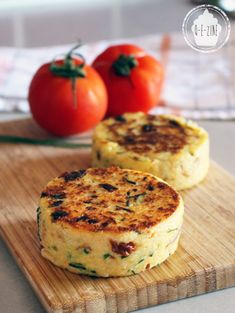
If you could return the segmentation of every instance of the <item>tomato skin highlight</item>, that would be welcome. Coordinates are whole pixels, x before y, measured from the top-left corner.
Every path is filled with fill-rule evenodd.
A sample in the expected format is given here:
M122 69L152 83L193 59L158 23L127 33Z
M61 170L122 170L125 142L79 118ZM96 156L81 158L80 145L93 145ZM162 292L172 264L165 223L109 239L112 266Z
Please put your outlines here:
M85 77L77 77L75 81L75 94L73 93L72 82L71 78L55 75L50 69L51 63L48 63L41 66L35 74L30 84L28 98L33 117L40 126L49 132L57 136L67 136L83 132L97 125L99 122L105 116L108 101L106 88L103 81L100 76L92 67L85 64L83 68L86 75ZM77 65L81 64L80 60L74 59L73 62ZM64 60L56 61L56 64L63 64Z
M109 47L94 60L93 66L101 76L103 79L107 88L108 94L108 105L107 116L114 116L122 114L125 112L135 112L140 111L147 112L159 103L164 76L164 71L162 65L154 58L146 53L144 50L137 46L129 44L122 45L117 45ZM127 76L121 76L116 74L113 65L121 55L128 56L133 56L137 63L137 65L130 70L130 74Z

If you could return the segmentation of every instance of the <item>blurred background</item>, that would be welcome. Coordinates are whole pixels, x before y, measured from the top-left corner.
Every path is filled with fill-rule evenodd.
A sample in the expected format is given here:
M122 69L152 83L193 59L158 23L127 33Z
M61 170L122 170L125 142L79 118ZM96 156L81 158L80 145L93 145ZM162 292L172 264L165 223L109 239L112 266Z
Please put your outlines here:
M159 32L180 31L182 26L182 21L187 12L196 4L207 3L212 3L221 6L225 11L232 13L235 9L235 0L190 1L188 0L0 0L0 45L5 46L26 47L45 46L70 43L75 41L78 37L82 38L84 42L123 37L131 37Z
M0 0L0 45L5 46L30 47L63 44L74 42L79 36L85 42L122 37L129 37L136 36L158 32L180 30L184 16L193 5L188 0L178 0L174 1L170 0Z
M110 39L122 37L130 37L161 32L181 31L183 18L186 14L195 4L187 0L0 0L0 45L5 46L26 47L47 46L64 44L74 42L79 38L86 42L96 41L102 39Z

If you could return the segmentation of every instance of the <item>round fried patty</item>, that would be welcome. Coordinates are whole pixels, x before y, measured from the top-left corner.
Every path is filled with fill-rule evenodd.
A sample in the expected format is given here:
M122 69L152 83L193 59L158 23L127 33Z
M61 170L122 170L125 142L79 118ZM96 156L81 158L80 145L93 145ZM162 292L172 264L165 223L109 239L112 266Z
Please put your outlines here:
M170 186L149 174L115 167L105 169L103 168L93 168L65 173L49 182L41 195L40 207L51 211L52 223L65 223L77 229L86 229L90 231L110 231L114 232L131 231L140 231L160 223L174 213L179 204L180 199L178 193Z

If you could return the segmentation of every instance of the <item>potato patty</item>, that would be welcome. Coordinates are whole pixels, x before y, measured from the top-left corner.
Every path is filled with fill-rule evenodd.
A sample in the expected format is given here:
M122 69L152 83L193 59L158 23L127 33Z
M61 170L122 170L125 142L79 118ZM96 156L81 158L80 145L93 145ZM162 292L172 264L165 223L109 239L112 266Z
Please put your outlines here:
M41 195L38 212L39 233L42 246L42 255L58 266L65 268L73 272L98 276L122 276L134 274L161 263L176 250L181 229L183 214L183 204L181 198L177 192L167 184L152 175L136 171L112 167L107 169L101 168L93 168L65 173L49 182Z
M201 181L205 176L207 172L209 163L209 141L207 132L192 122L175 116L163 115L151 115L140 113L127 113L123 115L108 119L100 123L96 128L93 135L92 164L98 167L106 167L114 165L124 168L140 170L144 172L148 172L161 178L178 190L191 187Z

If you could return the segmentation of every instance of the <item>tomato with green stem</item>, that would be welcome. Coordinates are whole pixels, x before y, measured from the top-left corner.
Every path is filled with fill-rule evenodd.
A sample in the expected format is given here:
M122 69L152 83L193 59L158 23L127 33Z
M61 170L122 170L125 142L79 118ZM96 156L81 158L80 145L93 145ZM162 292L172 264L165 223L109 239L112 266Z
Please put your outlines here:
M160 62L136 45L128 44L122 44L109 47L94 60L93 66L104 80L108 93L108 108L107 115L112 116L119 115L125 112L148 111L159 103L164 75L164 71Z
M95 69L85 63L83 56L75 51L80 45L79 44L68 52L63 59L55 60L50 63L45 64L40 67L32 79L29 89L28 99L33 117L40 126L52 134L59 136L67 136L83 132L95 126L105 115L107 108L107 92L103 81Z

